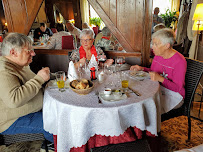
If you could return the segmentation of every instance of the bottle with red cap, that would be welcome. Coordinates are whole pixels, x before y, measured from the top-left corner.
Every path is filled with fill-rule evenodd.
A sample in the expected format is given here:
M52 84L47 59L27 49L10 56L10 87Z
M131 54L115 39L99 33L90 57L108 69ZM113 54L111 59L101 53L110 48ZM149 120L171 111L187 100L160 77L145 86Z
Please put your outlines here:
M96 76L96 71L95 67L93 67L90 69L90 73L91 75L90 76L91 80L96 80L97 79Z

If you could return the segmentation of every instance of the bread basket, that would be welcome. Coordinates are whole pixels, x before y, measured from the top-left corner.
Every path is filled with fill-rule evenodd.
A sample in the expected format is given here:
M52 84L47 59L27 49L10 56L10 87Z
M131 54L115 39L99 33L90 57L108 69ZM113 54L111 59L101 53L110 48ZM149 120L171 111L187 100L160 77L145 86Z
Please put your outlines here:
M89 94L92 90L94 86L93 82L89 80L88 79L89 85L90 87L86 89L75 89L74 86L73 88L71 84L73 81L70 82L69 85L72 90L78 94L83 95Z

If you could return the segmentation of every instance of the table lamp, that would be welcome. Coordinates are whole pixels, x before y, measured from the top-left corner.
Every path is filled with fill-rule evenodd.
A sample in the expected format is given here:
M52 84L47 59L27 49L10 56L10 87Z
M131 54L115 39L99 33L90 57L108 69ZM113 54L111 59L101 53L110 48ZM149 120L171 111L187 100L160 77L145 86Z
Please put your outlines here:
M200 31L202 31L203 29L203 3L199 3L201 4L197 4L193 17L194 22L192 30L197 31L197 38L195 48L194 59L197 59L198 46L199 40Z

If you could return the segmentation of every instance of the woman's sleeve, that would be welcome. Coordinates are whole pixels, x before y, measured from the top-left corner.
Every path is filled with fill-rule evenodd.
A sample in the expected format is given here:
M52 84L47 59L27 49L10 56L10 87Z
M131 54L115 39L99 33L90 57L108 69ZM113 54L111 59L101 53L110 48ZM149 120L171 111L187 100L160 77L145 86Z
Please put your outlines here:
M185 84L185 77L187 64L186 61L182 61L184 62L177 62L179 63L175 66L174 66L175 68L173 72L173 76L171 80L169 80L165 78L163 83L162 84L164 87L173 91L178 92L182 89Z
M71 53L70 57L70 61L77 62L79 61L79 51L75 50Z
M97 56L102 55L104 55L105 54L102 49L98 46L96 47L97 55Z
M52 37L49 44L47 46L48 49L55 49L56 41L57 40L53 37Z

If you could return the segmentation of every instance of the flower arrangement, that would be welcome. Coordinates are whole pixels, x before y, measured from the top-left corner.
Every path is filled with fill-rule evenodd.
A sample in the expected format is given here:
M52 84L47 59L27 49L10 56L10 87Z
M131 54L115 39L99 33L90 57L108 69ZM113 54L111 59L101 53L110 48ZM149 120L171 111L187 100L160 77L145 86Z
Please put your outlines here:
M101 27L100 26L102 21L101 18L97 17L92 17L94 18L90 18L90 24L93 25Z
M168 9L167 9L165 14L161 14L161 17L164 19L165 23L166 28L167 27L171 27L171 24L176 22L178 20L178 16L179 12L176 11L172 12Z

